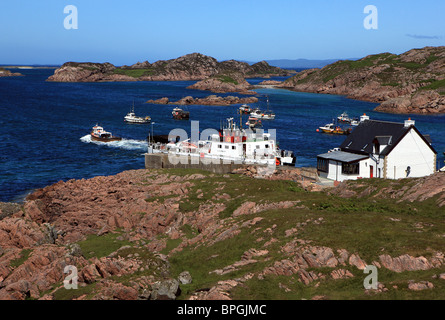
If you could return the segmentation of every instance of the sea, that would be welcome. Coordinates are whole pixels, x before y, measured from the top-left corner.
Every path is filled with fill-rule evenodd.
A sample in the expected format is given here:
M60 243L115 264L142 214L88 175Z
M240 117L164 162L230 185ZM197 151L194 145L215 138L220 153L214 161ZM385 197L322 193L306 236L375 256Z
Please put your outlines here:
M13 71L23 73L24 77L0 78L0 202L21 202L30 192L62 180L89 178L116 174L123 171L144 168L144 154L148 148L147 140L148 134L163 135L177 128L191 132L191 121L199 121L200 131L207 129L217 129L231 117L239 124L238 105L228 106L206 106L196 105L184 107L190 114L190 121L173 120L171 112L174 106L147 104L146 100L167 97L173 102L187 96L206 97L210 92L187 89L194 81L73 83L61 83L47 82L46 79L54 73L54 69L22 69ZM373 112L377 104L349 99L343 96L295 92L283 89L257 88L259 102L250 106L272 111L276 114L275 120L263 121L263 130L274 129L281 149L293 150L297 158L296 167L315 167L317 155L339 146L346 136L334 136L316 132L317 128L331 122L344 111L352 117L358 117L365 113L372 119L401 122L411 117L422 134L429 134L438 153L438 166L444 166L445 136L445 115L398 115ZM92 127L97 124L117 136L123 137L122 141L109 143L93 142L89 137ZM144 125L126 124L123 119L133 106L136 114L142 116L150 115L153 123ZM250 84L257 84L265 79L246 79ZM220 94L222 96L233 95L244 96L235 93ZM268 80L283 80L287 78L275 77ZM247 116L243 116L242 123L247 122Z

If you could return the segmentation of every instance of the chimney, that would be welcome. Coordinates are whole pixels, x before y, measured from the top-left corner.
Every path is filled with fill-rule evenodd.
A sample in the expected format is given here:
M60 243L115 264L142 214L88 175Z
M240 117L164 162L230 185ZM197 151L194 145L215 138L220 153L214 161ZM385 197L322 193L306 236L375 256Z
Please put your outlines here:
M410 117L408 120L405 120L404 127L407 128L411 126L415 126L415 122L413 119L412 121Z
M360 122L364 122L365 120L369 120L370 119L369 116L365 115L367 114L365 113L361 116L360 117Z

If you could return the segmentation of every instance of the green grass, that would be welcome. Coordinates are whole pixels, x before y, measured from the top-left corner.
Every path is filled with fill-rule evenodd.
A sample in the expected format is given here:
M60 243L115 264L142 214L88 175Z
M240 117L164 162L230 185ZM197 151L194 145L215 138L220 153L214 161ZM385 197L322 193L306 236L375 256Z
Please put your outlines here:
M29 257L32 252L32 250L30 249L23 249L20 254L20 257L17 259L11 261L10 264L11 267L16 268L22 265Z
M428 85L421 88L421 90L444 90L445 88L445 79L441 79L443 80L431 80L431 84Z
M132 244L128 241L116 239L121 235L118 233L108 233L102 236L92 235L88 236L86 240L78 242L81 249L85 258L88 259L95 257L99 258L107 256L118 249L126 245Z
M235 85L238 85L238 82L236 80L231 77L227 75L219 75L218 74L217 79L225 83L231 83Z
M296 226L298 239L309 241L311 246L325 246L334 249L346 249L350 254L357 253L369 264L374 261L379 261L379 255L386 254L395 257L405 254L429 257L436 251L443 251L445 244L445 225L443 208L437 208L436 197L420 202L397 202L388 195L376 196L383 187L402 192L405 186L413 186L415 179L406 179L398 181L379 179L368 179L350 182L357 194L363 193L367 196L342 198L323 192L306 192L294 182L253 179L236 175L225 176L212 175L202 180L194 180L194 185L180 205L181 210L189 212L210 201L214 203L219 201L211 198L217 193L230 195L228 199L222 201L226 207L219 217L227 224L226 228L258 216L264 219L253 228L240 228L240 233L212 245L204 244L214 239L203 239L204 245L186 247L171 255L169 259L174 276L185 270L191 272L193 283L180 288L184 291L180 298L184 299L197 290L209 288L221 280L237 278L249 272L258 272L287 257L280 248L292 239L285 236L285 231ZM407 290L407 281L413 279L430 281L433 274L441 273L439 268L426 271L397 273L381 268L381 280L390 291L382 293L366 293L363 287L364 273L349 265L345 268L354 274L353 279L332 280L328 275L334 269L324 268L313 270L327 275L325 280L316 281L308 286L299 283L297 275L287 277L267 276L263 281L255 277L233 290L232 298L239 299L309 299L316 295L324 295L329 299L402 299L445 298L445 294L433 289L424 293ZM285 200L300 200L303 207L283 210L272 210L231 218L233 211L246 201L260 203L284 201ZM257 263L245 266L236 271L220 276L210 272L227 266L239 261L243 253L251 248L261 249L272 237L276 240L266 248L270 251L266 257L259 257ZM188 239L196 234L190 226L184 226ZM440 291L445 285L438 280L433 283ZM170 251L177 244L172 242L166 251ZM291 288L289 292L284 291L284 287ZM271 235L266 230L274 230Z
M177 195L168 195L164 196L156 196L145 199L145 201L149 203L156 202L164 203L165 201L166 200L172 198L177 197Z
M117 68L112 71L116 74L125 75L135 78L138 78L144 76L150 76L154 74L154 69L123 69Z
M94 294L94 292L96 288L97 283L93 283L85 286L78 286L78 289L65 289L65 288L61 283L61 287L54 292L53 295L54 300L59 301L63 301L72 300L80 297L84 295L86 295L85 301L91 298Z
M156 170L156 174L177 176L192 183L188 191L180 200L180 209L187 222L180 227L184 236L178 239L171 239L165 234L158 234L157 239L166 239L166 248L160 252L169 256L167 263L143 247L130 247L118 251L117 256L140 260L143 268L131 274L109 279L129 286L140 277L153 276L155 280L165 277L176 278L182 271L189 271L193 279L191 284L181 286L180 299L186 299L198 290L204 290L216 285L218 281L238 278L248 273L258 274L278 261L294 257L283 251L283 246L296 239L307 242L298 247L300 251L306 246L326 246L335 250L346 249L350 254L356 253L368 264L379 260L379 256L386 254L395 257L405 254L428 257L445 247L445 214L436 202L440 195L421 202L399 202L386 192L380 193L384 187L403 194L404 188L414 186L416 179L391 180L377 179L365 179L347 182L359 196L344 198L325 192L306 192L298 183L290 181L255 179L239 175L221 175L199 170L166 169ZM432 276L445 272L445 265L439 268L423 271L397 273L383 268L379 269L378 280L388 288L387 292L377 293L364 290L363 283L366 274L351 265L339 266L335 268L313 268L307 269L322 274L326 277L305 285L298 281L298 274L287 276L268 275L261 279L256 276L233 289L230 293L232 298L245 300L310 299L318 294L329 299L445 299L445 281ZM106 256L130 242L117 239L120 233L110 233L99 237L94 235L79 243L86 258ZM187 218L202 205L212 204L224 204L224 210L214 217L221 226L217 233L207 237ZM287 209L274 209L233 217L233 212L248 200L260 204L284 201L299 201L298 206ZM212 272L240 261L243 253L252 248L269 250L266 255L254 258L257 262L244 266L222 276ZM58 289L55 295L61 300L75 298L85 293L90 298L96 289L94 284L75 290ZM435 289L416 292L408 289L408 280L433 282ZM345 268L353 274L354 278L334 280L329 276L333 269ZM182 242L198 236L203 236L198 242L172 253ZM215 242L219 234L231 229L235 230L225 238ZM243 223L261 216L261 221L252 226ZM149 201L165 201L168 197L149 197ZM191 174L203 174L202 178L188 180ZM286 237L286 231L293 228L297 230L295 234ZM24 262L29 253L24 251L18 265Z
M184 212L190 212L196 210L201 205L211 201L214 203L223 203L227 208L220 214L220 218L224 218L230 216L236 208L242 205L243 202L252 201L257 203L286 201L294 198L296 193L305 192L297 183L289 181L268 181L266 185L262 179L253 179L238 175L231 175L225 177L221 175L215 175L212 177L194 181L194 186L190 188L189 194L180 201L180 210ZM218 200L214 199L216 193L221 195L226 194L227 196ZM217 187L221 189L216 192Z

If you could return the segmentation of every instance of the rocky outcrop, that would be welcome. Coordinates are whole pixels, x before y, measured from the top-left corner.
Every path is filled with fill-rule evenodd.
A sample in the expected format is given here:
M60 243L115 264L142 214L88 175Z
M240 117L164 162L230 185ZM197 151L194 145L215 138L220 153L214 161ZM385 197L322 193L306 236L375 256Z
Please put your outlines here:
M56 70L53 76L49 77L47 81L66 82L86 82L109 81L171 81L202 80L220 73L233 72L239 72L246 77L257 77L285 75L289 75L290 71L271 66L264 62L252 65L246 63L233 60L218 62L215 58L198 53L191 53L175 59L157 61L151 64L147 61L129 66L117 67L109 63L82 63L70 62L66 63Z
M224 97L213 95L211 95L204 98L194 98L190 96L185 97L177 101L170 101L169 98L165 97L159 99L146 101L146 103L154 104L171 105L197 105L220 106L228 106L238 104L250 104L258 102L258 98L254 97L246 97L228 96Z
M2 68L0 68L0 77L8 77L23 76L23 74L19 73L14 73L9 70Z
M368 56L356 61L338 61L321 69L311 69L302 71L278 86L298 91L345 95L349 98L380 103L376 111L395 113L416 113L425 114L445 112L445 101L444 97L445 91L445 47L426 47L422 49L414 49L400 55L386 53Z
M244 78L243 74L239 72L227 72L225 73L221 73L206 79L198 82L191 86L187 87L188 89L203 90L211 91L217 93L237 92L243 94L251 94L256 92L248 91L251 86Z
M116 68L115 66L109 63L83 63L69 62L64 64L59 68L55 70L54 75L50 76L46 81L63 82L90 82L113 81L135 81L134 77L124 74L119 74L115 72Z
M260 180L246 176L224 175L168 170L142 170L124 171L114 176L59 182L31 193L23 205L0 203L0 299L18 300L31 299L156 300L171 300L179 298L202 299L232 299L237 287L248 288L251 282L280 277L291 281L278 286L281 291L287 293L296 289L288 284L297 281L302 285L317 288L324 282L341 281L362 276L366 266L371 265L394 272L415 272L413 278L422 271L438 268L442 269L445 264L444 253L419 246L414 249L416 253L391 255L379 251L372 259L361 251L361 247L345 250L340 238L330 242L325 235L317 239L306 236L318 231L325 232L333 222L330 212L317 210L316 199L330 197L328 193L310 193L299 180L302 168L292 175L286 168L274 178ZM427 181L422 178L413 180L404 191L397 187L384 193L389 197L406 195L406 201L440 197L442 193L432 189L411 193L409 188L417 183L417 188L422 189L430 183L443 186L440 180ZM78 284L81 289L68 292L64 287L66 266L75 266L78 271ZM202 288L194 284L208 274L209 280ZM245 194L252 183L259 195ZM418 278L411 290L425 288ZM183 295L181 290L186 291L195 286L197 290ZM379 283L378 294L388 289ZM227 255L228 246L236 247L231 254ZM291 196L283 199L282 193L289 191ZM443 281L445 274L440 274L436 281ZM208 268L196 267L197 261ZM355 246L351 241L346 241L347 246ZM441 241L442 235L433 242ZM435 289L426 283L427 288Z
M439 208L445 206L445 172L436 172L435 174L421 178L397 180L388 182L388 186L385 186L377 190L372 186L366 186L349 181L345 181L341 183L335 188L329 191L330 194L346 198L366 196L369 195L376 198L383 198L394 199L399 202L405 201L409 202L420 201L424 201L430 199L435 199L436 204ZM361 187L366 187L358 192Z

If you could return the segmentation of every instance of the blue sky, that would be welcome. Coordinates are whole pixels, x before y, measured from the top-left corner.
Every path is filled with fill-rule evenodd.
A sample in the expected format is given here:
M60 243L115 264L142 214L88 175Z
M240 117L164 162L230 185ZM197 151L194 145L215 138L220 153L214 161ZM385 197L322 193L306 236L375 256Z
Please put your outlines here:
M151 62L162 59L171 59L188 53L197 52L212 56L220 60L232 59L252 61L271 59L315 59L358 58L371 54L384 52L401 53L414 48L445 45L445 1L441 0L334 0L163 0L132 0L128 1L100 0L1 0L0 5L0 64L61 64L67 61L81 61L110 62L116 65L129 64L147 60ZM68 30L64 29L64 7L72 4L78 8L78 30ZM363 21L367 15L363 11L366 5L375 5L378 10L378 30L368 30L364 28Z

